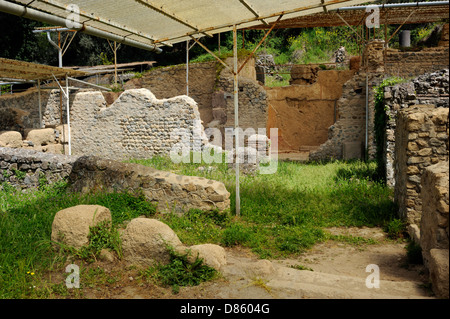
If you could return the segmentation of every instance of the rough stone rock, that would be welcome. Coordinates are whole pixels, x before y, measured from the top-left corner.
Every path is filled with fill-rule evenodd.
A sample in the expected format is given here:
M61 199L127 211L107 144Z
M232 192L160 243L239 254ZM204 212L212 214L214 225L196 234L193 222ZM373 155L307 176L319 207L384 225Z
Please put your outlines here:
M168 263L170 258L168 246L172 247L176 251L182 247L182 244L175 232L167 225L155 219L141 218L136 218L131 221L121 235L122 241L122 246L124 259L130 264L141 266L150 266L156 263Z
M55 142L55 133L54 129L50 128L46 128L48 129L38 129L29 131L26 140L30 141L36 146L41 146L51 144Z
M189 247L191 253L188 258L189 262L194 262L197 257L203 259L204 263L209 266L219 271L227 262L226 259L226 254L224 248L217 245L211 244L205 244L201 245L197 245Z
M105 192L124 191L142 191L148 200L158 204L158 210L162 212L174 211L178 213L183 213L192 208L207 210L217 209L221 211L230 207L230 194L223 183L194 176L183 176L147 167L142 165L106 160L96 157L81 157L76 162L69 177L72 191L86 192L101 190Z
M21 133L14 131L4 131L0 132L0 147L18 148L22 147L22 137Z
M449 299L449 249L432 249L430 252L430 261L429 268L432 285L433 290L435 294L438 298Z
M294 65L291 70L291 77L290 84L296 84L307 85L312 84L316 82L318 77L319 67L306 65L308 66L300 65Z
M103 222L111 222L111 214L109 209L105 207L97 205L80 205L72 207L60 211L56 213L52 226L52 232L51 237L52 241L64 244L78 249L89 243L88 235L91 227L95 226Z

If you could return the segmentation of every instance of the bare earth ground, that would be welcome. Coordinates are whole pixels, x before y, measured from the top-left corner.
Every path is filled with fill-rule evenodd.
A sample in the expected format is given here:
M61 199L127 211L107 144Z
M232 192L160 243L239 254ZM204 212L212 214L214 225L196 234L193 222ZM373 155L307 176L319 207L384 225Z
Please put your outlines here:
M430 289L426 289L428 275L423 265L408 265L406 255L405 242L396 242L386 239L384 233L379 228L331 228L327 230L334 234L349 235L375 239L380 243L359 245L330 241L318 244L309 251L296 258L270 261L259 259L247 249L237 248L227 249L227 265L223 267L220 278L194 287L181 287L178 294L173 294L171 288L160 287L143 279L136 269L124 271L124 266L117 263L101 263L101 267L111 274L117 273L120 278L112 284L106 283L83 289L83 298L95 299L253 299L404 299L433 298ZM372 272L365 272L368 264L377 264L380 271L380 288L367 288L366 279ZM291 266L300 265L302 270Z

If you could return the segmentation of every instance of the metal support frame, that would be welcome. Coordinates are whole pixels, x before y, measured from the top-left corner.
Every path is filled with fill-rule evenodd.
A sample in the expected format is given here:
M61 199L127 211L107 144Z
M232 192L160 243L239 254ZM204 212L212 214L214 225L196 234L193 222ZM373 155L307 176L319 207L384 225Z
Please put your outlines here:
M54 25L66 26L66 18L57 16L50 14L18 4L13 3L0 0L0 10L7 13L18 16L43 22ZM151 44L146 44L146 43L134 40L109 32L105 31L89 26L84 25L80 23L73 22L73 29L94 36L107 39L142 49L160 53L163 51L159 48L151 40ZM135 34L144 38L146 37L139 33ZM166 43L161 42L162 46ZM118 26L113 26L119 28Z
M203 34L209 37L213 37L211 34L205 31L201 31L198 27L191 24L191 23L171 12L169 12L156 4L152 3L151 1L145 0L135 0L138 2L172 19L177 22L182 24L194 30L199 33Z
M260 14L259 14L244 0L239 0L253 15L257 18L261 17ZM261 19L261 22L267 26L270 25L263 19Z
M67 123L68 131L68 156L72 155L71 142L71 137L70 116L70 102L69 83L68 85L69 78L67 74L65 76L66 89L63 88L58 80L55 76L56 75L52 74L53 77L65 98L66 100ZM63 135L65 130L63 128Z
M120 47L121 45L120 43L118 47L116 41L114 41L114 45L111 45L110 41L108 40L107 40L110 47L114 55L114 66L115 82L116 86L118 82L117 61L117 51Z
M223 61L204 45L194 37L190 36L195 42L190 48L187 40L187 66L189 62L189 57L188 52L193 45L198 44L216 59L220 63L232 73L234 78L233 92L234 100L234 109L235 123L234 127L235 141L235 167L236 177L235 175L236 183L236 199L235 201L236 205L235 210L237 216L240 216L240 180L239 153L239 112L239 74L243 68L257 50L265 41L268 36L282 18L284 14L280 14L276 21L253 50L250 56L246 59L242 65L238 68L238 59L237 36L237 24L233 25L233 70ZM187 92L188 90L188 73L187 75Z
M238 67L237 44L237 29L235 24L233 27L233 46L234 78L234 105L235 127L234 131L235 135L235 162L236 184L236 200L235 198L236 205L235 209L237 214L235 215L240 216L240 185L239 148L239 106L238 93L239 89L238 84Z
M188 39L186 42L186 95L189 96L189 59L190 61L189 55L189 51L195 46L196 42L195 42L190 46L189 47L190 42Z

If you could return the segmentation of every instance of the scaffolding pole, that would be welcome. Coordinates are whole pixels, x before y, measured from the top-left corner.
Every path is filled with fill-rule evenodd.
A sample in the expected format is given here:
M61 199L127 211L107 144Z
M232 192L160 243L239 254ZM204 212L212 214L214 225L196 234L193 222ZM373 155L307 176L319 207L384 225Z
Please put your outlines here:
M235 127L234 133L235 135L235 161L236 183L236 215L240 217L240 177L239 179L240 170L239 163L240 165L239 154L239 110L238 89L239 91L238 82L238 66L237 43L237 30L236 25L233 25L233 46L234 76L234 105Z

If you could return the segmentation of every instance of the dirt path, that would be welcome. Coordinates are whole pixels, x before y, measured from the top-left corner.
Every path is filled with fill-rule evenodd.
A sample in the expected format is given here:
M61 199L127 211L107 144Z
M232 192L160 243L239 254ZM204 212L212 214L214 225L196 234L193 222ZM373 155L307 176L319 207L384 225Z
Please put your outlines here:
M93 290L86 293L86 298L148 299L146 298L185 299L299 299L305 298L322 299L405 299L432 298L430 290L426 288L427 274L423 265L408 265L406 255L405 243L399 243L387 240L381 229L357 228L344 229L335 228L327 230L334 234L343 234L376 239L380 244L358 245L330 241L318 244L309 251L294 259L274 260L260 260L248 250L237 248L227 249L227 265L222 268L222 278L194 287L182 287L178 294L174 295L170 288L162 288L133 279L134 274L128 274L124 280L109 290ZM367 288L366 279L372 272L365 272L368 264L378 265L380 273L380 288Z

